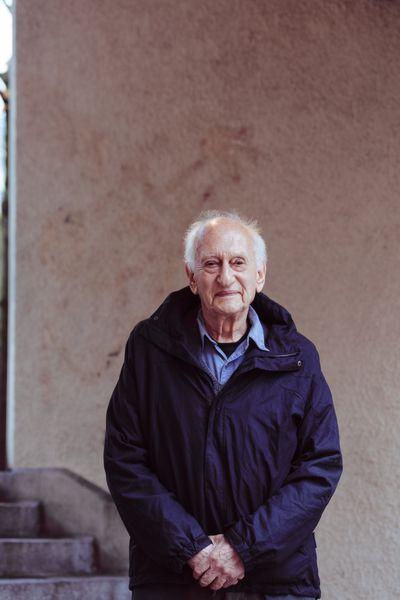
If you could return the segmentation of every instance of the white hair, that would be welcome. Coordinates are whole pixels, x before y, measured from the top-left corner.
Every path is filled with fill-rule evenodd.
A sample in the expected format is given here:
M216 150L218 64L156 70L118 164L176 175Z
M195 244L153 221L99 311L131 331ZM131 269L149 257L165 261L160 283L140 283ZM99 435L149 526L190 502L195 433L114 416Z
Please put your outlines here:
M201 212L197 219L188 227L184 236L184 262L188 264L192 272L194 272L195 266L195 260L197 248L201 240L207 226L213 221L223 218L239 223L247 229L253 238L254 250L256 260L257 268L259 268L266 264L268 259L267 251L265 242L261 234L258 222L254 219L247 219L238 214L238 212L233 211L206 210Z

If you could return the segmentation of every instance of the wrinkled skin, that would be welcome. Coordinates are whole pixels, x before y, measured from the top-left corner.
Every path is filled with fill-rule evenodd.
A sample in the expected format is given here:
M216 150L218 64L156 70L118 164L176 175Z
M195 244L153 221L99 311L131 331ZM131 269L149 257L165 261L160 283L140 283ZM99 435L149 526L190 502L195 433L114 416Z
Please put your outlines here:
M198 581L199 585L205 587L209 585L210 589L216 590L234 585L244 577L244 566L242 560L234 549L225 538L223 534L218 534L209 536L213 543L202 550L191 558L188 563L192 570L193 577Z

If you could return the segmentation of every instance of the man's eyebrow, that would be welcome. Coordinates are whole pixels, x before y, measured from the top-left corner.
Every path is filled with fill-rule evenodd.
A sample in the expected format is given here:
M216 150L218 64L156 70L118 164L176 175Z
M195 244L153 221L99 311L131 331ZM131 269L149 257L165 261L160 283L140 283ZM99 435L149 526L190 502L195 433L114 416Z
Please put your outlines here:
M220 255L216 254L207 254L209 255L202 256L200 260L203 261L213 258L219 259L221 258ZM233 252L230 257L231 259L234 258L241 258L245 260L247 258L245 254L240 252L234 253L236 252Z

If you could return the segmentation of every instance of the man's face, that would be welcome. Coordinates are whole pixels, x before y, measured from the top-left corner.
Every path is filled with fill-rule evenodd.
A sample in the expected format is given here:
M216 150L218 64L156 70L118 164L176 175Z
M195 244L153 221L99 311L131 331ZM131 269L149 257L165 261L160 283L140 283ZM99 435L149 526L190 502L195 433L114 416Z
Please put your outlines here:
M225 219L218 219L208 225L197 248L194 274L186 264L186 270L192 292L199 294L204 313L225 316L247 312L250 304L253 300L257 291L261 291L264 285L266 269L265 265L257 271L253 240L251 234L239 223Z

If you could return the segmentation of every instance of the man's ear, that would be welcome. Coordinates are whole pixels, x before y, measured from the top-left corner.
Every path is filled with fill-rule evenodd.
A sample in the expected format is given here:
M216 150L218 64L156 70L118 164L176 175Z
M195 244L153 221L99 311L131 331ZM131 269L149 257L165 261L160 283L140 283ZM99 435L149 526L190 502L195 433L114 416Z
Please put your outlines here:
M264 286L266 275L266 263L263 263L262 267L257 269L256 284L256 288L257 292L261 292Z
M189 285L191 290L193 294L197 294L197 284L195 280L194 273L192 272L188 263L185 263L185 270L189 281Z

